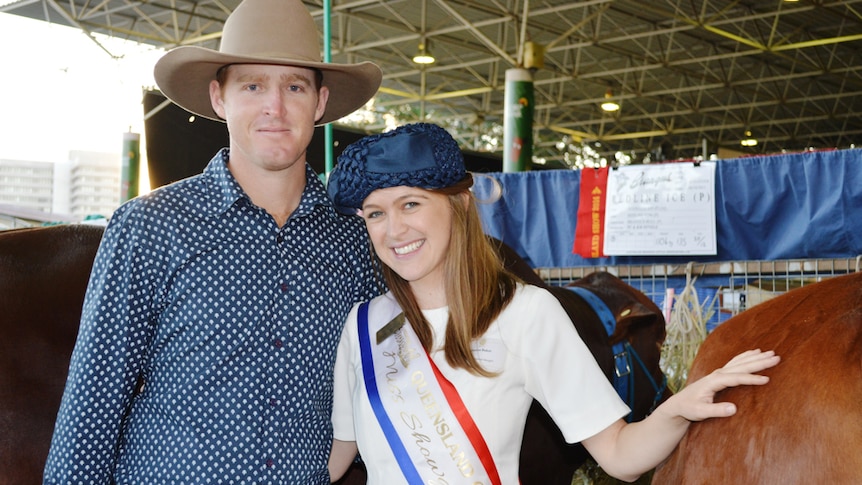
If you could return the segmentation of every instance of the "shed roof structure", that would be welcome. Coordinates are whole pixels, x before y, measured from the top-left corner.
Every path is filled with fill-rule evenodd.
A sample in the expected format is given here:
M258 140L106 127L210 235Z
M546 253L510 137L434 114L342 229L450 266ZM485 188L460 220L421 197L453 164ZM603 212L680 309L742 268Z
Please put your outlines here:
M641 156L666 143L680 159L702 155L705 142L712 153L719 147L757 153L850 147L862 141L862 0L655 0L333 0L329 12L332 62L372 61L381 66L385 76L374 107L378 115L361 126L368 132L382 131L386 113L395 114L401 122L424 119L446 125L467 149L480 150L501 141L506 70L517 67L534 67L535 94L535 157L563 162L572 146L585 141L607 155L619 150ZM0 7L0 11L76 27L90 34L103 34L169 48L181 45L218 46L224 20L240 0L18 0ZM433 64L419 65L411 60L422 42L437 60ZM323 32L323 0L304 1ZM622 107L612 114L599 108L609 93ZM753 148L740 147L740 141L748 130L760 143Z

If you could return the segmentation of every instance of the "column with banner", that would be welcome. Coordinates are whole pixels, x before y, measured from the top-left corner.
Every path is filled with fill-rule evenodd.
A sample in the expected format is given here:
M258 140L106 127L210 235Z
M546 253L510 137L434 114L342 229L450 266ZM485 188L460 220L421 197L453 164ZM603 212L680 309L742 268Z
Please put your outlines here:
M532 149L533 145L532 132L534 105L534 91L532 75L530 71L526 69L515 68L507 70L505 74L504 129L503 172L521 172L529 170L532 157Z
M123 148L121 178L120 204L138 196L139 192L140 174L140 134L136 133L128 132L123 134Z

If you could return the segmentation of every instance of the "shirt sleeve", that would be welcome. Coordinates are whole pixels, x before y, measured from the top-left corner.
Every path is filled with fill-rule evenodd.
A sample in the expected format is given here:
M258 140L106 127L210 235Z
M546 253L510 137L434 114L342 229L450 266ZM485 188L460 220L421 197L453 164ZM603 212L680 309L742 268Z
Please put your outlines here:
M506 311L515 312L501 328L504 340L512 352L523 356L526 389L545 409L553 419L569 443L576 443L594 435L629 413L629 409L617 394L603 373L558 300L546 290L531 286L522 286Z
M358 347L357 320L357 304L350 312L339 343L334 370L333 409L332 421L334 438L343 441L356 441L353 414L353 394L356 387L356 375L351 363L354 349Z
M92 484L109 483L113 474L122 425L134 392L151 332L150 317L151 286L147 281L148 275L162 272L152 266L149 255L141 253L136 243L140 229L135 229L123 216L129 214L121 208L114 215L104 235L93 266L84 303L76 344L72 354L66 385L55 425L51 446L44 473L44 483L85 483Z
M351 238L348 244L342 246L343 251L342 257L347 259L353 270L347 277L351 278L354 290L353 303L358 303L369 300L386 292L386 285L379 267L375 262L373 251L363 220L357 215L339 215L342 219L338 222L350 227L344 231L349 234Z

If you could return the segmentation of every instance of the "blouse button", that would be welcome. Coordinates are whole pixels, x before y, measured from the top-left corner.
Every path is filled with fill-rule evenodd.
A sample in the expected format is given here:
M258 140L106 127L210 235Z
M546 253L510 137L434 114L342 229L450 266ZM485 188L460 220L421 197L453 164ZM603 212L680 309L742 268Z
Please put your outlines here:
M269 468L273 467L274 463L274 460L272 459L267 459L266 462L266 466Z
M281 348L283 345L283 341L280 339L276 339L274 342L274 346L277 348Z

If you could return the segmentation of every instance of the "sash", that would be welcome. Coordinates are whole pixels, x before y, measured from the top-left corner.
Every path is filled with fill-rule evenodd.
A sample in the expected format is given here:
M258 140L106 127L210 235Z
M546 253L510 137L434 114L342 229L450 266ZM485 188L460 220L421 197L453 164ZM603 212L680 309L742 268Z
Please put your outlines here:
M405 477L410 485L434 485L470 483L476 485L500 485L501 481L489 449L455 388L442 374L422 346L409 323L405 323L399 307L389 297L375 300L372 319L388 321L397 314L400 321L393 319L390 323L401 327L383 327L380 342L373 342L369 330L369 302L363 303L358 311L358 328L363 374L371 406L388 442Z

